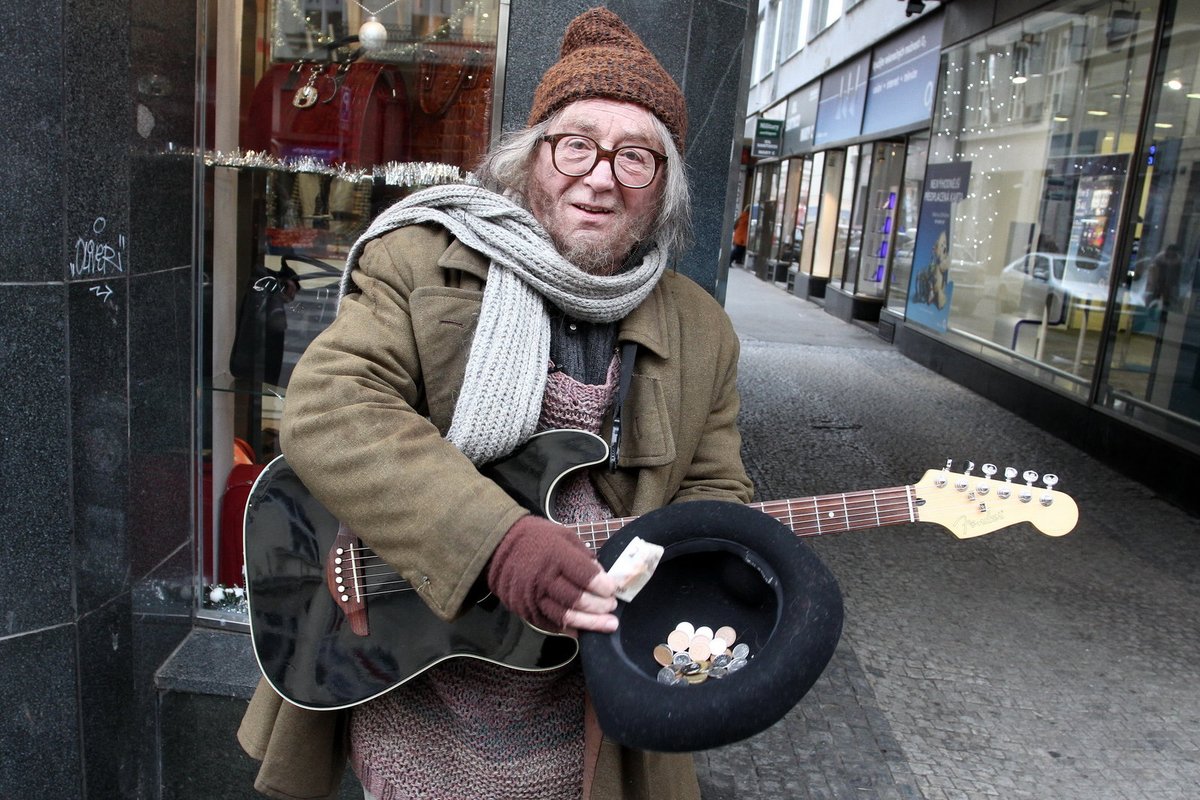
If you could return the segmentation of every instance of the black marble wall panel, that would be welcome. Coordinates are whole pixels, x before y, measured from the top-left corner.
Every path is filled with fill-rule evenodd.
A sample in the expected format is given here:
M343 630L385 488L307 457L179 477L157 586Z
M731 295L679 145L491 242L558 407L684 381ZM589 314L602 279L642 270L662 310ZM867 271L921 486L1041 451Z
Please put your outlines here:
M75 626L63 625L0 640L0 724L0 797L73 798L82 796L78 709L76 703L76 665Z
M130 566L135 579L145 578L165 559L190 540L191 508L191 423L192 382L191 365L192 321L191 268L182 267L134 277L130 280L129 345L130 499L132 552Z
M117 778L136 781L136 797L158 798L164 779L153 675L192 629L194 562L192 541L193 315L192 225L194 172L192 159L185 154L193 144L196 87L197 5L189 0L129 0L126 11L129 21L129 92L123 142L129 154L129 236L133 253L128 290L129 556L127 563L132 583L132 660L131 737L125 759L136 759L136 775L122 769ZM215 737L223 742L232 740L232 728L209 732L191 726L181 735L194 749Z
M131 712L135 707L138 688L135 684L133 622L131 611L130 594L126 592L103 607L82 617L78 624L79 651L84 657L79 668L80 706L84 746L83 753L88 798L137 798L138 750L135 746L139 718Z
M64 120L64 146L66 181L64 221L71 267L68 278L123 275L128 267L128 170L129 61L128 0L66 0L63 34Z
M0 217L5 223L5 246L0 259L0 282L61 280L64 261L59 221L62 209L64 154L61 145L63 130L62 88L64 76L60 31L63 23L62 7L55 3L40 4L34 13L26 3L4 3L0 5L0 61L9 67L4 85L4 112L0 117L0 141L4 141L4 167L5 191L0 193Z
M737 95L747 11L747 4L717 0L614 0L604 4L629 24L681 86L688 102L689 130L685 149L694 209L695 243L682 259L678 268L710 291L716 291L727 180L730 166L730 144L737 121ZM562 35L571 19L597 3L586 0L572 0L551 4L533 0L512 0L502 123L504 130L516 130L525 124L535 88L545 70L557 59Z
M70 622L74 619L71 559L69 470L70 466L68 385L66 378L66 298L62 285L0 285L0 306L6 310L0 317L0 374L5 376L4 402L0 403L0 488L0 516L6 529L0 566L0 638ZM4 674L9 660L0 656L0 684L20 674Z
M74 557L78 613L85 614L128 591L130 551L126 523L126 502L128 475L128 415L126 341L127 278L118 278L70 282L68 294L70 329L70 391L72 415L72 449Z

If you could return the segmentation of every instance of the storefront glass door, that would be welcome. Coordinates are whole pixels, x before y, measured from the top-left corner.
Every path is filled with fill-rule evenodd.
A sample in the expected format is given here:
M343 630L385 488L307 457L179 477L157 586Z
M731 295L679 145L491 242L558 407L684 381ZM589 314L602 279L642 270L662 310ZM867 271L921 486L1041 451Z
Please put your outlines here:
M1144 139L1151 143L1140 162L1137 200L1138 220L1130 237L1116 301L1120 319L1111 329L1099 400L1109 408L1179 435L1197 438L1197 423L1200 419L1200 311L1195 302L1199 294L1197 263L1200 258L1200 70L1200 4L1179 1L1171 12L1173 18L1160 59L1162 80L1151 111Z

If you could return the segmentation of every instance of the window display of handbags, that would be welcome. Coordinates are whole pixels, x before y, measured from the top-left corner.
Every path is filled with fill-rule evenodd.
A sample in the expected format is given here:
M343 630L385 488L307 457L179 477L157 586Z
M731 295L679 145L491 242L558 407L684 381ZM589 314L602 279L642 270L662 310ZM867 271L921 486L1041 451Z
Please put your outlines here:
M426 44L418 53L414 92L417 102L411 117L413 160L455 164L467 169L473 168L486 149L490 134L493 66L495 59L494 48L477 43L447 41Z
M271 64L254 89L241 133L241 149L266 153L284 159L312 158L327 164L369 168L378 163L407 160L408 104L406 85L395 65L361 60L338 62L300 60Z

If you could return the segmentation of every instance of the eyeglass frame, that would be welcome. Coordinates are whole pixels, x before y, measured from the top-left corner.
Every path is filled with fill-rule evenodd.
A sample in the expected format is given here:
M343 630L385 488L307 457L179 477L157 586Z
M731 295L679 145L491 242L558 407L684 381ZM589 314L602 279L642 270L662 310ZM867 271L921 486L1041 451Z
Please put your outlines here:
M668 156L643 145L623 145L614 149L605 148L593 138L583 134L565 132L561 133L542 135L539 140L551 144L551 156L552 164L559 173L568 177L584 177L590 175L601 161L608 161L614 181L623 187L636 190L647 188L652 184L659 173L660 167L668 162ZM615 156L620 150L634 148L650 153L654 160L654 171L648 182L640 186L631 186L622 181L616 171ZM558 164L556 155L557 145L561 139L574 137L588 140L595 145L596 153L593 163L586 171L575 175L565 172Z

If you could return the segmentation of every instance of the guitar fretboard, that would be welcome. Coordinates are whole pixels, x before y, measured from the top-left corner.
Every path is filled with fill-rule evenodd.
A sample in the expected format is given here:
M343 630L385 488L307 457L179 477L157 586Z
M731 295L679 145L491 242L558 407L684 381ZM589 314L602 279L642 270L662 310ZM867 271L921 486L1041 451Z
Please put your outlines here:
M816 536L918 521L916 497L912 486L907 486L784 500L759 502L748 505L770 516L788 527L799 536ZM590 549L597 550L614 534L638 517L623 517L577 524L571 526Z

